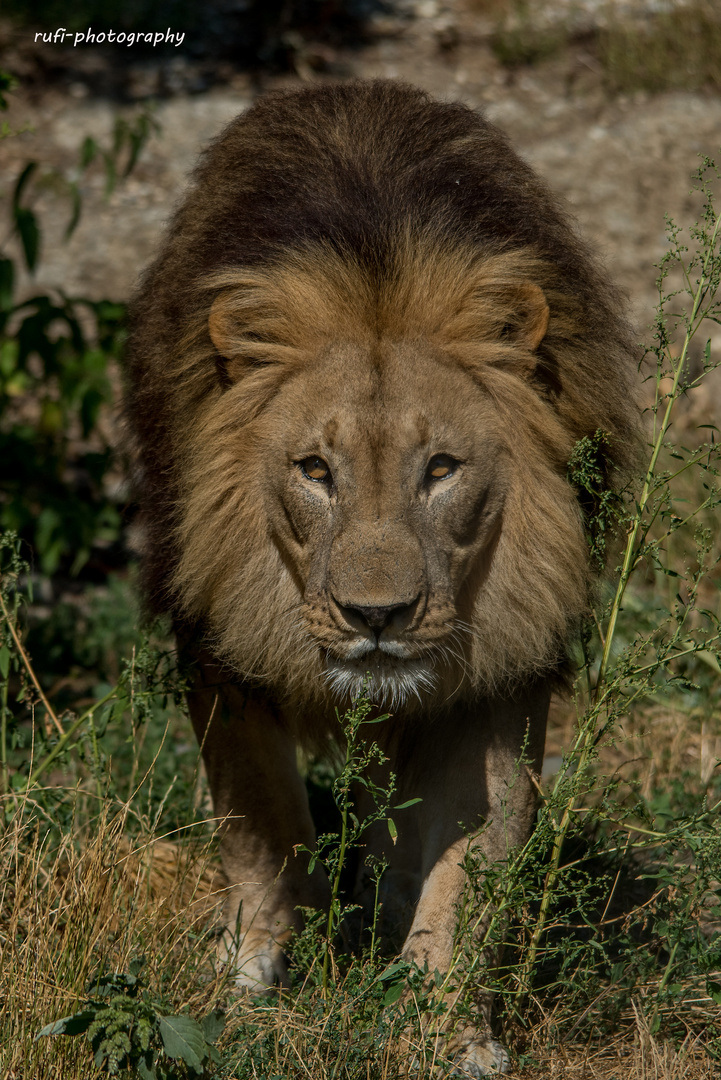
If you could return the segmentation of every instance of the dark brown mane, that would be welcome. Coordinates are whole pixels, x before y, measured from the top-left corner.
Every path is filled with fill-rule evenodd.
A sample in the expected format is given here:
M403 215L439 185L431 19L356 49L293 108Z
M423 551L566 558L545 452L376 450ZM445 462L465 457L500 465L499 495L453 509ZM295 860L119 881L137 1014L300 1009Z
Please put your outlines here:
M176 560L177 465L184 413L218 385L218 371L206 329L207 350L192 370L180 363L189 339L206 319L213 297L206 287L209 276L226 268L267 266L286 253L322 243L358 264L379 289L397 271L399 235L426 236L448 248L474 248L487 254L528 250L546 265L555 285L548 301L557 331L538 350L538 379L576 439L601 427L610 433L610 466L624 468L635 421L629 388L634 370L618 298L548 188L516 154L503 133L465 105L438 103L421 91L396 82L378 80L270 94L232 122L203 154L190 191L171 223L163 250L142 280L133 306L126 409L137 466L137 492L146 526L146 587L155 609L168 607L167 583Z

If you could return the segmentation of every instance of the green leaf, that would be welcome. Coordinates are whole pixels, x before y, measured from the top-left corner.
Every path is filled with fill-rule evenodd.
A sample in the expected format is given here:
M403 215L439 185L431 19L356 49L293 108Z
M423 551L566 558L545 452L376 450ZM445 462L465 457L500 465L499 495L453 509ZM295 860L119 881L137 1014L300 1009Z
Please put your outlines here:
M166 1053L175 1060L181 1060L189 1067L199 1072L203 1070L203 1062L208 1056L208 1050L202 1027L192 1018L185 1015L159 1016L159 1027L160 1033Z
M205 1038L208 1043L212 1043L216 1041L222 1033L225 1026L225 1014L220 1010L215 1010L202 1019L201 1025Z
M82 145L80 159L81 168L84 170L91 164L98 151L98 145L92 137L87 136Z
M70 190L70 195L72 207L72 211L70 220L64 234L64 239L67 240L71 237L76 228L80 218L82 202L79 188L77 183L72 183Z
M37 163L33 161L28 162L17 180L13 194L12 207L14 214L20 207L20 200L24 189L33 173L37 168Z
M127 163L123 171L123 176L126 177L132 172L136 165L141 152L150 134L150 125L147 117L141 117L140 122L135 129L130 131L128 137L130 151Z
M0 649L0 675L2 675L3 679L7 679L9 668L11 654L9 648L3 645Z
M146 961L146 955L136 957L131 960L128 966L128 969L131 975L137 979L145 965Z
M388 831L392 841L395 845L398 836L397 829L394 822L390 817L387 820Z
M388 966L378 977L379 982L385 982L395 978L401 971L406 974L409 969L409 965L407 961L398 961Z
M63 1034L72 1036L86 1032L94 1020L96 1013L94 1009L85 1009L65 1017L45 1026L36 1036L34 1042L42 1037Z
M708 980L706 985L707 991L714 1003L721 1006L721 983L714 981Z
M399 1000L403 993L405 988L405 981L400 981L390 985L385 994L383 1000L383 1008L394 1003Z
M696 656L718 674L721 674L721 666L716 655L708 650L697 650Z
M7 311L12 307L14 280L14 266L12 260L8 259L0 259L0 310Z
M413 798L393 807L394 810L402 810L410 807L423 801L420 797L416 797L418 798Z
M20 237L27 267L30 272L34 271L37 261L39 252L40 234L39 229L35 215L29 208L17 207L14 213L15 225Z
M142 1057L135 1065L135 1070L138 1076L143 1080L157 1080L157 1074L153 1065L148 1066L145 1060Z
M104 152L102 153L105 169L106 178L105 187L105 197L108 198L112 193L116 184L117 176L115 162L110 154Z
M135 975L123 973L111 973L94 978L90 984L90 990L100 997L111 997L118 994L126 994L130 997L135 997L138 990L138 980Z

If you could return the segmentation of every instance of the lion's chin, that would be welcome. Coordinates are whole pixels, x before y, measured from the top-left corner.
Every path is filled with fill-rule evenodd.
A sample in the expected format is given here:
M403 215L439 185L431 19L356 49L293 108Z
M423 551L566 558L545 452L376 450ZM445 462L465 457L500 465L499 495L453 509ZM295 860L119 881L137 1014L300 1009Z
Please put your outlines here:
M415 698L421 704L436 688L437 676L428 659L397 660L391 657L372 655L353 660L343 660L328 658L326 669L326 679L334 695L341 701L354 701L363 696L378 706L391 710L402 708L409 700Z

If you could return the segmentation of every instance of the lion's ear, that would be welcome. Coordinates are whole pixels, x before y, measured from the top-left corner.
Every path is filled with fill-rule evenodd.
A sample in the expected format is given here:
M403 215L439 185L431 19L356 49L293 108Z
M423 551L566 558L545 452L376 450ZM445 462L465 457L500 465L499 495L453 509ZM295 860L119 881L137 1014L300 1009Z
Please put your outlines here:
M251 369L272 363L288 361L296 351L283 342L287 337L287 328L272 299L262 290L252 287L231 289L218 295L213 302L208 317L208 331L213 344L221 360L226 380L234 382Z
M519 374L528 373L535 365L536 359L533 355L548 331L550 315L549 308L543 289L533 281L513 279L509 274L495 276L488 274L475 281L452 317L444 322L443 333L446 340L456 346L462 343L487 345L486 362L516 369Z
M222 381L227 384L237 381L249 368L263 362L257 334L253 334L248 327L248 312L239 305L237 295L220 294L213 303L208 318L208 329L213 344L219 355L218 366Z
M508 309L501 331L501 339L514 341L526 349L534 352L547 333L549 321L549 308L543 290L536 284L529 282L522 282L514 285L504 296L504 304Z
M237 335L234 314L230 308L227 297L220 295L213 301L208 320L208 327L211 339L219 354L226 359L231 359L234 353Z

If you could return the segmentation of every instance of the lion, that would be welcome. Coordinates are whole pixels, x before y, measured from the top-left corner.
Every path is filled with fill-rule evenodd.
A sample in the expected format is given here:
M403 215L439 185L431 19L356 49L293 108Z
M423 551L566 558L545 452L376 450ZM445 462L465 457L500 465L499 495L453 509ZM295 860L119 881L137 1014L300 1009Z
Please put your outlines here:
M126 404L143 529L144 582L150 608L172 614L181 654L194 664L188 706L202 749L216 815L223 820L222 860L230 885L224 916L238 985L258 990L286 980L284 945L299 923L298 908L326 905L329 883L297 850L314 846L314 828L296 761L297 743L316 746L334 733L334 714L365 693L392 717L376 730L404 798L421 800L405 812L384 882L388 904L410 914L401 955L432 972L449 970L469 841L491 863L528 840L536 811L534 772L541 768L549 699L568 676L570 649L601 571L590 557L579 494L567 477L569 457L578 441L602 430L606 483L619 484L631 466L637 434L636 360L618 296L555 198L494 125L464 105L440 103L406 84L381 80L272 92L234 120L205 152L159 255L142 280L133 307ZM508 1068L508 1054L490 1035L488 998L481 993L478 1024L457 1033L450 1051L460 1074L475 1076Z

